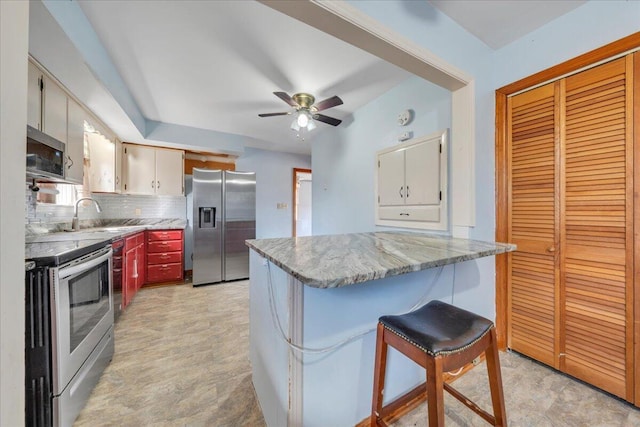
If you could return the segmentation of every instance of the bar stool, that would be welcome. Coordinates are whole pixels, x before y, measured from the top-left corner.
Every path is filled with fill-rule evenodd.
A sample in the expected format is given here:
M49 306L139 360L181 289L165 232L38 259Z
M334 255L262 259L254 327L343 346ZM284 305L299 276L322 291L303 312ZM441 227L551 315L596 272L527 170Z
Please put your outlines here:
M415 311L401 315L380 317L377 329L377 336L372 406L370 426L386 426L382 418L387 415L382 404L386 368L387 346L390 345L425 369L429 426L444 426L444 401L443 388L453 396L494 426L506 426L506 417L495 328L492 322L473 313L439 301L432 301ZM494 415L489 414L452 387L443 381L443 373L458 369L485 352Z

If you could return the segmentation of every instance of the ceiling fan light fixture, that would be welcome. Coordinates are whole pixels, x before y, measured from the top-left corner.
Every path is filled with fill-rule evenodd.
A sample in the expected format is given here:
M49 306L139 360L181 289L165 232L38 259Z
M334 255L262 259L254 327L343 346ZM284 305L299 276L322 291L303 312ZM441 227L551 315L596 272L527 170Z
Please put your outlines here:
M298 126L303 127L301 128L307 127L308 123L309 125L310 119L308 113L305 111L299 111L297 118L297 122Z
M308 131L311 131L316 128L316 125L313 120L309 120L309 121L306 128L307 128Z
M333 126L337 126L343 121L333 117L327 116L318 112L343 104L343 101L337 96L333 96L315 104L315 98L311 95L307 93L297 93L291 96L284 92L273 92L276 96L295 109L289 112L267 113L258 114L259 117L269 117L294 114L294 120L291 124L291 129L295 131L299 131L303 130L310 131L317 127L316 121L324 123Z

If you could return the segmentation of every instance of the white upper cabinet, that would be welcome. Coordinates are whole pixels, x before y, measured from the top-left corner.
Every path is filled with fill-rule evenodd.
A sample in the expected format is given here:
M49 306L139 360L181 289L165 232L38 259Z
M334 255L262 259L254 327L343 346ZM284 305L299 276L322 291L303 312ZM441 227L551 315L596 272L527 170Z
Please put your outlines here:
M129 194L172 195L184 195L184 151L132 144L123 144L124 151L123 158L123 167L124 183L123 192Z
M41 90L42 80L42 73L35 64L29 61L28 64L28 81L27 124L34 128L42 131L42 94Z
M46 75L33 63L29 61L28 66L28 108L27 123L31 126L49 135L66 144L67 140L67 96L64 90L54 81Z
M109 193L120 192L120 184L121 180L119 176L120 157L122 152L121 148L122 144L118 140L113 137L110 139L99 133L87 133L86 136L88 145L89 161L89 183L91 192L107 192Z
M379 151L377 154L376 225L439 230L447 230L448 225L447 196L447 130L425 137L415 138L403 144Z
M394 151L383 153L378 156L378 185L379 205L384 206L396 206L405 204L404 195L404 191L405 179L404 175L405 161L405 154L403 149Z
M44 83L43 94L43 131L47 134L65 143L67 142L67 96L63 89L52 80L45 75L43 78Z
M167 195L184 195L184 152L179 150L165 149L158 148L156 151L156 194Z
M439 140L432 140L423 142L407 148L405 151L405 190L406 194L405 203L413 205L439 205L441 187L440 183L441 173L440 162L441 158L440 153L440 149L441 145Z
M123 167L124 165L124 185L123 192L127 194L155 194L155 150L153 147L131 144L124 144Z
M64 143L65 147L65 181L77 184L83 184L84 132L84 124L85 112L82 106L75 101L61 86L44 72L35 63L28 61L28 67L27 124Z
M83 184L84 135L84 127L85 111L79 104L72 99L68 99L68 115L67 140L65 156L65 180L78 184Z

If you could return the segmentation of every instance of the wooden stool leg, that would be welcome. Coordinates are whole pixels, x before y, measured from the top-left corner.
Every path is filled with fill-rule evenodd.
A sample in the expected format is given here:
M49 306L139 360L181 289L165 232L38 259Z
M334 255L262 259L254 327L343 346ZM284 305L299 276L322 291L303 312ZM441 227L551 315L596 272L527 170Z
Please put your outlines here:
M427 393L428 411L429 427L444 427L444 400L442 362L441 357L435 357L435 358L425 355L427 359L426 362L426 379Z
M485 351L486 360L494 415L496 422L495 426L506 426L506 415L501 375L499 356L495 328L492 328L490 332L491 340L489 347Z
M375 358L374 379L373 387L372 410L370 420L371 427L374 427L378 425L378 418L381 418L381 414L383 405L383 393L385 380L388 344L384 341L384 326L379 323L377 327L376 352Z

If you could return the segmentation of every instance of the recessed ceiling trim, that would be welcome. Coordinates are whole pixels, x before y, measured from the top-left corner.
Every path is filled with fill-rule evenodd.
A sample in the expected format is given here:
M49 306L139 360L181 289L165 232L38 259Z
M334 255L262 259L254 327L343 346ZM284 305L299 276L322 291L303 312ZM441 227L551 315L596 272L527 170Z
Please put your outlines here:
M472 77L438 57L431 52L408 39L392 31L372 18L345 2L340 1L322 2L318 0L312 0L303 2L283 0L260 0L263 4L310 25L326 33L334 36L431 82L452 91L462 88L471 81Z

